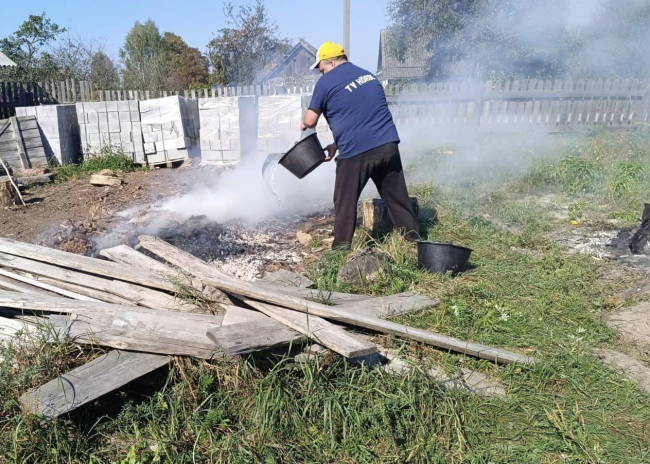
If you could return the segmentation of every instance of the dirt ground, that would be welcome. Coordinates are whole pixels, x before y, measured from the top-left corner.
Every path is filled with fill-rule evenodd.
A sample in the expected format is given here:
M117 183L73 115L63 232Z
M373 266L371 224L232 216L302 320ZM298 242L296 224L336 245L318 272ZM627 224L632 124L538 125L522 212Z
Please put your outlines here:
M141 171L124 174L124 184L120 186L104 187L93 186L88 183L88 178L72 181L50 184L30 189L23 194L27 207L17 206L0 210L0 236L27 242L46 245L86 255L90 247L90 237L94 234L110 228L116 212L143 203L148 203L166 197L186 192L203 173L192 169L155 169L148 171Z

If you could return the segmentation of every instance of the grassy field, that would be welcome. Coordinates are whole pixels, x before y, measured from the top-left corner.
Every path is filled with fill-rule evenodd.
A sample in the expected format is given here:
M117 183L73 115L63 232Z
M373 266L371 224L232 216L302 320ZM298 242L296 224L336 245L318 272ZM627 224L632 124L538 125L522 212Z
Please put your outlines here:
M330 252L310 272L321 289L361 292L378 295L414 290L442 299L442 305L399 319L407 324L535 356L541 361L533 367L504 367L393 340L382 340L416 361L410 375L392 376L381 371L348 365L333 355L300 366L282 358L271 364L251 361L232 366L177 359L167 374L155 376L60 420L48 421L21 415L16 400L20 394L87 360L92 355L71 344L50 345L20 353L4 347L0 355L0 461L13 462L268 462L613 462L638 463L650 461L650 398L627 379L602 365L591 355L593 348L611 346L617 337L600 319L615 308L610 296L632 283L608 278L611 265L586 255L572 254L554 244L549 234L581 224L596 227L605 220L616 219L623 225L634 222L639 216L650 185L650 137L634 134L594 134L587 139L562 139L563 151L550 160L540 160L519 174L466 184L441 185L422 182L411 188L423 207L438 209L438 222L424 225L429 238L473 247L472 269L456 277L430 275L419 270L414 249L393 234L378 241L360 238L358 245L375 245L392 258L383 271L386 278L354 288L337 283L336 274L346 255ZM442 363L450 372L461 367L479 370L503 382L508 399L484 398L442 388L424 372L427 362ZM547 194L569 207L567 218L558 218L533 199ZM436 153L428 154L435 171Z

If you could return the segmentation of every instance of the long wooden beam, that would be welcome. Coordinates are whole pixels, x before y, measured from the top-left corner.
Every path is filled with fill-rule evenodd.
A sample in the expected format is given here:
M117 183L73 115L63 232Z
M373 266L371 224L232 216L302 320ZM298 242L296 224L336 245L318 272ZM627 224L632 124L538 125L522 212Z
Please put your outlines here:
M376 346L372 343L356 338L351 334L323 319L316 317L311 320L305 319L299 315L294 315L289 311L264 305L263 310L256 302L252 302L255 308L273 318L310 338L314 338L317 342L346 357L357 357L377 351ZM157 238L142 236L140 240L140 245L145 248L189 273L203 280L209 279L214 276L237 283L237 280L222 273L201 260ZM309 327L312 322L315 330Z
M182 302L172 295L153 289L117 280L103 278L25 258L0 253L0 266L2 266L61 281L83 286L122 297L135 304L156 309L178 309L187 311L196 310L196 306ZM64 291L58 291L58 293L68 296Z
M452 351L505 364L516 363L531 364L535 362L534 358L505 350L484 345L380 319L376 317L366 316L333 306L328 306L261 288L228 276L195 257L155 237L140 237L141 246L203 280L205 284L213 286L232 295L238 295L263 302L355 326L414 340Z
M169 362L169 357L142 353L134 353L118 351L111 351L100 356L94 360L63 375L51 381L40 387L21 396L20 401L24 408L30 413L52 418L71 411L138 378L163 366Z
M0 252L29 259L90 273L102 276L164 290L175 291L174 284L158 275L142 270L138 270L116 263L104 260L78 255L55 249L26 243L6 238L0 238Z
M377 352L377 346L373 343L356 337L343 329L317 316L301 313L277 306L271 305L248 299L243 299L245 303L281 323L305 335L320 344L348 358L355 358Z

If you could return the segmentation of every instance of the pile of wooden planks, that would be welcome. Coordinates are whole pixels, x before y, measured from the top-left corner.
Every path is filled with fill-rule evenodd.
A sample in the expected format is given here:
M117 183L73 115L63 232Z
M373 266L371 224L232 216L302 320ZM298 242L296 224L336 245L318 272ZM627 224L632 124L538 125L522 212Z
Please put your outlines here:
M171 356L189 356L208 360L223 359L235 360L241 355L300 345L309 340L354 361L378 354L378 348L369 337L350 330L359 328L418 341L445 349L503 363L533 363L532 359L526 356L391 322L382 318L436 305L435 301L419 295L404 294L383 298L322 292L308 288L281 286L278 281L244 282L223 273L207 263L155 237L141 236L138 247L162 259L158 261L123 244L100 252L105 259L91 258L0 237L0 327L9 327L10 334L42 330L50 338L66 339L82 345L102 346L114 350L24 395L20 400L27 411L52 417L68 412L166 364ZM195 295L190 299L182 298L178 292Z
M26 116L24 117L14 117L4 120L0 120L0 158L15 169L23 169L34 167L47 166L48 162L40 130L35 116Z

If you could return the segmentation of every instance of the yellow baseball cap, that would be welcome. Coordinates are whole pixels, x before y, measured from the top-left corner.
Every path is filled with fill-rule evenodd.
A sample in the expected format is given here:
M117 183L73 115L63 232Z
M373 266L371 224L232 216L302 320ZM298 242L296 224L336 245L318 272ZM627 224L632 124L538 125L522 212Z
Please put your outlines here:
M312 65L310 69L314 69L318 67L321 61L330 59L345 55L344 48L340 45L329 41L322 44L319 48L317 52L317 57L316 62Z

